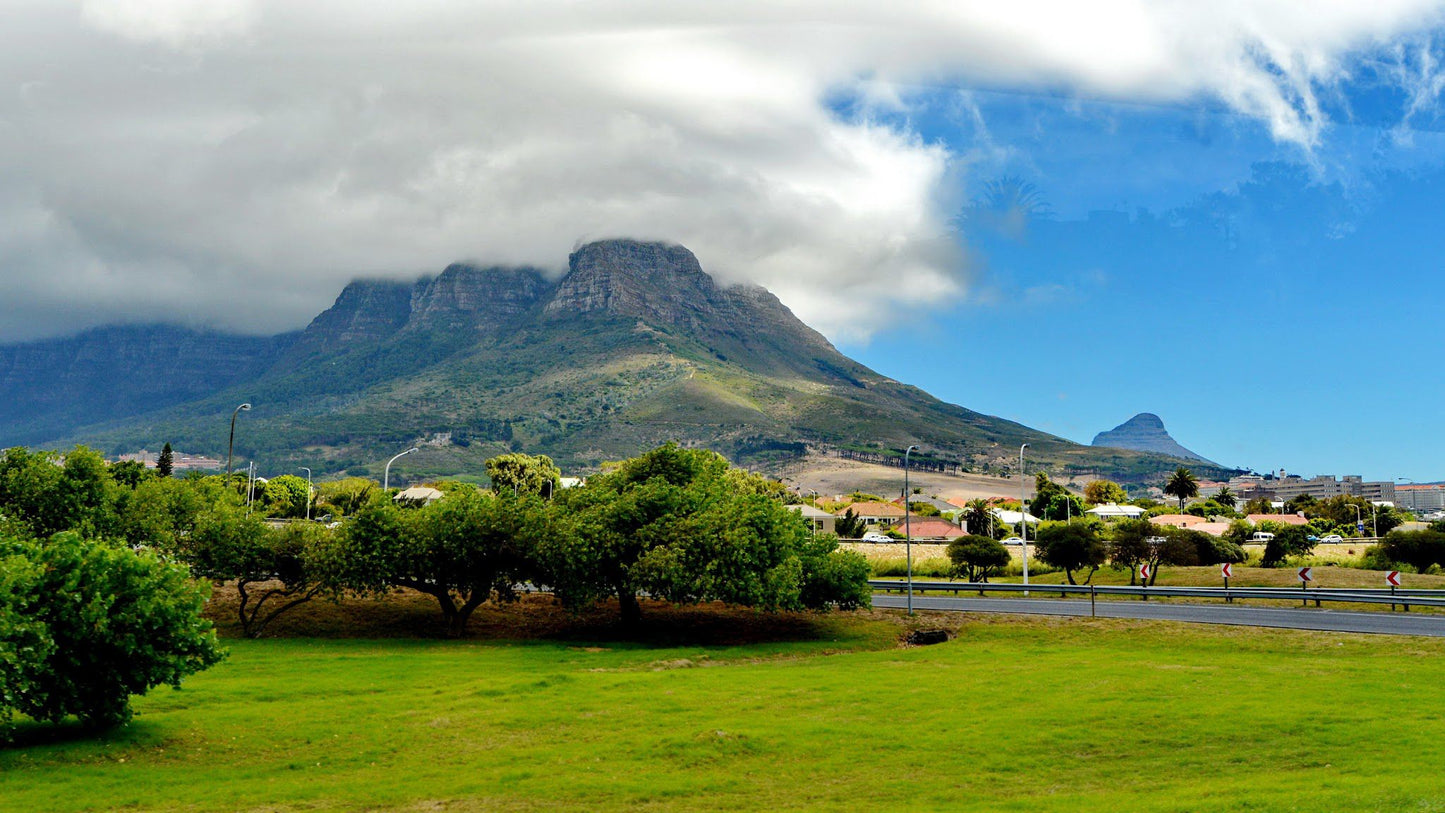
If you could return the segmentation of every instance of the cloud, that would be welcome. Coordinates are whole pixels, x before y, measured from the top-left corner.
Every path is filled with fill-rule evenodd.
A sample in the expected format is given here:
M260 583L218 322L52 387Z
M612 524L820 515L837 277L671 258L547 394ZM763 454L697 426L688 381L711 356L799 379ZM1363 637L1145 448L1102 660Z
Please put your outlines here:
M53 335L108 320L176 320L258 332L300 327L356 275L415 276L457 259L532 264L559 271L578 240L624 235L680 241L721 279L766 284L805 319L835 338L865 338L889 307L932 303L966 295L967 275L948 222L950 181L971 159L918 136L906 121L918 84L1042 89L1122 99L1221 103L1263 122L1278 139L1310 147L1327 125L1315 96L1348 78L1351 60L1439 24L1439 4L1399 0L1311 2L929 2L887 7L874 3L488 2L484 3L87 0L81 3L10 2L0 38L0 318L0 339ZM839 97L857 99L856 112L838 113Z

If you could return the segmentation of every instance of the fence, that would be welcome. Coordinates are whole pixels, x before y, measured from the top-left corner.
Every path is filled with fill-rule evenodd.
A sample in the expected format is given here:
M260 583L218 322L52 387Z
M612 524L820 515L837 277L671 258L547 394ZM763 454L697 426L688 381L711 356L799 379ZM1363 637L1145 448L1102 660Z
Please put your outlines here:
M927 592L948 592L959 595L965 592L990 593L1022 593L1047 597L1087 596L1092 603L1100 596L1137 597L1144 601L1151 597L1222 599L1227 603L1242 599L1314 602L1318 608L1324 602L1390 605L1392 610L1398 605L1408 612L1410 605L1422 607L1445 607L1445 590L1435 589L1363 588L1250 588L1096 585L1050 585L1011 583L979 583L913 580L912 589L915 594ZM904 592L908 589L908 581L890 580L869 580L870 586L875 590Z

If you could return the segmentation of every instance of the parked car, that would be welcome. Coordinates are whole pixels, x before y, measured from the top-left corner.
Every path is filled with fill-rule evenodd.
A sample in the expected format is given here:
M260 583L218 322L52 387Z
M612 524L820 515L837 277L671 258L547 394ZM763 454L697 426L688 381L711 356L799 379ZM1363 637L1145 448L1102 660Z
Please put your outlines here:
M1338 534L1327 534L1319 540L1320 544L1340 544L1344 542L1344 540L1342 536Z
M863 542L884 543L889 543L895 541L891 536L878 532L866 532L861 538Z
M1000 544L1018 546L1024 544L1024 540L1017 536L1012 536L1002 540Z

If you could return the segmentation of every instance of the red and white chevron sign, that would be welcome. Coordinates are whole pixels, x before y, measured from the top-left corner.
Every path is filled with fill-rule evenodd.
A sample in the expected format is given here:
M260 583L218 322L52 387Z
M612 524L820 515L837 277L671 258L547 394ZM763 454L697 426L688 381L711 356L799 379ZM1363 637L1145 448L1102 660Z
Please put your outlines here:
M1392 587L1396 587L1400 586L1400 575L1399 571L1391 571L1387 573L1385 578L1388 585Z
M1231 563L1222 563L1220 566L1221 578L1228 579L1232 577L1232 567Z
M1301 567L1298 572L1298 577L1301 582L1307 583L1312 581L1312 567Z
M1142 581L1146 581L1150 578L1151 569L1148 563L1141 563L1139 570L1139 574Z

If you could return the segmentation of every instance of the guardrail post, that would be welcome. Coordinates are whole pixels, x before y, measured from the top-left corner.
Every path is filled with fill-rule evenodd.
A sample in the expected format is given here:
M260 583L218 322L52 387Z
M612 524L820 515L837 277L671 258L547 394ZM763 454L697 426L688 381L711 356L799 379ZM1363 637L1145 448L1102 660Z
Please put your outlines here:
M1096 593L1095 586L1091 582L1090 587L1091 613L1091 617L1096 617Z

